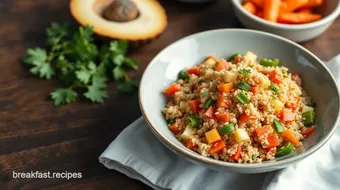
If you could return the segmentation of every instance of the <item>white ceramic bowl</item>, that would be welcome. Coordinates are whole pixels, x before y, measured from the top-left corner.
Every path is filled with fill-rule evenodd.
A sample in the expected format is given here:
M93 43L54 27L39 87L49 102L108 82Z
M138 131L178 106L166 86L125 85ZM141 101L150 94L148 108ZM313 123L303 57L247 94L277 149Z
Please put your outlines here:
M340 97L336 82L333 76L318 58L306 49L299 45L282 37L258 31L243 29L219 29L195 34L182 39L172 44L160 52L150 63L144 72L140 83L139 96L139 101L142 113L156 137L167 147L174 152L195 163L212 169L224 171L244 173L257 173L266 172L279 169L294 163L310 155L325 144L334 132L339 120L339 115ZM303 82L303 86L307 92L316 102L316 120L317 130L310 136L304 140L303 145L298 148L291 154L274 160L256 164L242 164L226 162L203 156L185 147L172 133L168 128L164 117L161 111L166 103L166 98L162 92L170 84L176 80L180 70L191 67L203 61L207 56L211 55L220 58L226 58L237 52L244 54L248 51L252 51L260 57L273 58L279 58L283 66L288 67L290 72L299 72Z
M325 0L325 5L319 8L318 12L324 17L320 20L312 23L295 25L287 24L272 23L253 15L248 12L242 7L242 3L245 0L231 0L235 13L237 17L244 26L251 29L254 29L276 34L294 41L297 42L302 42L310 40L318 36L327 30L330 26L340 14L340 0Z

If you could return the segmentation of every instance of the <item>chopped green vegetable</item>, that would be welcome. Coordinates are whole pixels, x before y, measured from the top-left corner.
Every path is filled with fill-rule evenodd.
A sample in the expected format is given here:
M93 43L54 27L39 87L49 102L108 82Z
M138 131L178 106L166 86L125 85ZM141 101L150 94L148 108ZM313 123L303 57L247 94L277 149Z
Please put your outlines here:
M171 125L176 122L176 119L175 118L171 118L167 120L167 122L170 126Z
M209 94L209 92L204 92L200 94L203 96L208 96Z
M200 78L198 81L198 84L202 84L203 82L202 78L201 80Z
M289 142L286 142L285 144L277 149L276 154L275 156L278 157L284 156L289 154L290 153L294 150L294 146Z
M239 53L235 53L235 54L231 56L228 60L230 62L234 62L237 57L241 57L242 55Z
M218 128L218 130L220 134L221 135L225 135L231 133L235 130L234 124L231 123L227 125L220 128Z
M260 64L264 66L278 66L280 62L278 59L269 59L264 58L260 59Z
M250 84L249 86L248 84L244 82L241 82L237 84L237 87L240 89L247 91L249 91L251 87L250 88Z
M188 116L190 117L187 117L187 121L189 126L192 128L197 128L195 127L199 126L200 122L199 121L196 117L192 116Z
M109 78L107 75L110 75L113 80L122 80L117 89L119 92L132 94L138 90L138 83L130 79L126 72L126 68L138 69L138 62L130 58L126 57L128 46L127 40L115 40L107 43L103 43L99 46L94 42L93 27L88 25L84 27L80 27L76 30L72 30L71 25L67 23L62 24L54 23L50 27L46 29L47 41L46 49L40 48L31 48L27 50L27 54L23 59L23 63L28 65L32 74L44 79L50 79L54 76L64 84L65 88L57 89L50 93L51 98L55 105L59 105L71 103L75 101L79 92L84 92L83 96L92 101L98 103L103 103L108 96L105 89Z
M203 105L203 108L207 108L206 109L210 107L210 106L214 104L214 100L211 98L208 99L208 101L207 99Z
M248 98L244 93L241 92L236 95L236 99L243 104L245 104L249 103L250 100Z
M311 126L314 122L314 118L313 111L310 110L302 113L303 121L304 125L307 127Z
M284 131L283 124L278 120L274 120L274 125L276 132L280 134Z
M303 106L302 111L303 113L309 111L310 111L314 112L314 108L310 106Z
M256 158L256 154L252 154L252 160L255 160Z
M270 87L275 93L275 94L279 94L279 88L276 84L272 83L271 82Z
M187 91L184 91L185 94L190 94L192 92L185 90Z
M312 103L312 104L307 105L313 107L315 108L316 107L316 103Z
M178 77L180 79L185 80L189 78L189 74L187 73L188 72L183 70L179 72Z

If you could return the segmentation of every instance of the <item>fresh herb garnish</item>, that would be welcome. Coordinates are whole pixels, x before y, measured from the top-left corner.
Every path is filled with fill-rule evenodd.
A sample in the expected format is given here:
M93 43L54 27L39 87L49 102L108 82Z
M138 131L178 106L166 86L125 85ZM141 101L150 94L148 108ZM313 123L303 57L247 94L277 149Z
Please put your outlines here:
M244 78L244 82L245 82L247 77L251 72L251 70L247 69L242 69L238 71L241 75L242 74Z
M29 66L31 73L43 79L50 79L55 76L66 88L59 88L50 93L50 95L55 105L68 104L74 102L80 93L86 98L93 102L99 103L103 103L108 96L106 90L108 79L118 80L122 81L116 89L120 92L130 94L137 91L138 86L138 82L130 79L125 69L138 69L137 61L127 57L128 42L125 40L117 40L102 44L99 46L94 42L93 33L93 28L90 26L80 27L75 31L66 23L61 24L57 23L53 23L50 28L46 28L47 37L46 48L31 48L27 50L27 55L23 58L23 63Z

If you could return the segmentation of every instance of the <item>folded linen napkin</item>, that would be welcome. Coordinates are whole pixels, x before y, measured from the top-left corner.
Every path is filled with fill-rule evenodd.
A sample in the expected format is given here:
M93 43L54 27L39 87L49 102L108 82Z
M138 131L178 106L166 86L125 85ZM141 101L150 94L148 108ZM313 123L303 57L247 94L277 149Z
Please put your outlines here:
M340 148L336 148L340 146L340 129L339 127L328 143L311 156L298 163L278 171L261 174L239 174L215 171L192 163L180 157L169 150L159 142L159 140L153 135L144 119L140 117L121 132L118 136L99 157L99 161L107 168L116 170L130 177L141 181L154 189L191 190L211 189L212 190L227 189L240 190L255 189L284 190L290 189L299 190L332 190L340 189ZM325 64L330 68L340 85L340 54Z

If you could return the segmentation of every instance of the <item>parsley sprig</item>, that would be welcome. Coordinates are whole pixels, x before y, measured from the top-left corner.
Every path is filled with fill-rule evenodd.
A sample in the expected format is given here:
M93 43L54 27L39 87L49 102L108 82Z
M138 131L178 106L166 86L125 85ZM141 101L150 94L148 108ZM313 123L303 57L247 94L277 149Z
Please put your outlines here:
M126 40L117 40L97 45L93 36L93 27L90 26L80 27L76 30L72 30L71 26L67 23L53 23L50 27L46 29L47 38L46 43L46 48L31 48L27 50L27 55L23 58L23 63L29 66L31 73L43 79L50 79L53 77L57 78L66 87L56 89L49 94L55 105L69 104L75 101L80 93L89 100L96 103L102 103L109 97L106 91L107 83L110 79L122 81L118 85L117 90L122 93L131 94L137 90L138 86L138 82L130 79L125 69L138 69L137 61L127 57L128 43Z
M247 77L251 72L251 70L247 69L240 69L238 72L243 75L244 80L245 82Z

